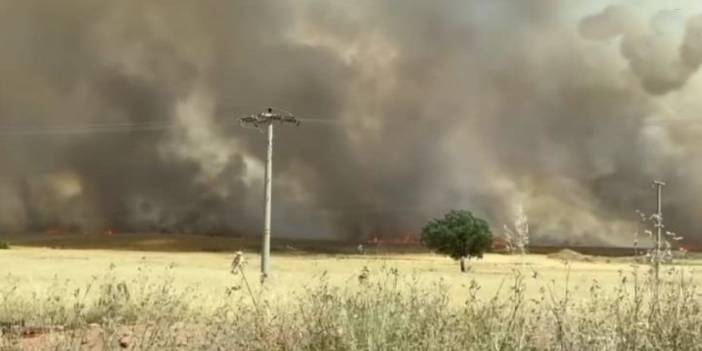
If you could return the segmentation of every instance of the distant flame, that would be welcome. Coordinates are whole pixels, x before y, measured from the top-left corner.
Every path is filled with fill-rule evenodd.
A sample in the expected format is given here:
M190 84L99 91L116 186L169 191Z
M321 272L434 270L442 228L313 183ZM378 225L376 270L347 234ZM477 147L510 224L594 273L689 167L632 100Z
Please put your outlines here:
M509 245L509 241L505 238L494 238L492 242L491 246L493 250L504 250L508 249Z
M418 236L414 234L407 234L399 236L394 236L390 238L386 239L382 238L382 236L374 236L370 239L366 240L366 244L382 245L383 244L406 244L404 245L418 244L419 240Z

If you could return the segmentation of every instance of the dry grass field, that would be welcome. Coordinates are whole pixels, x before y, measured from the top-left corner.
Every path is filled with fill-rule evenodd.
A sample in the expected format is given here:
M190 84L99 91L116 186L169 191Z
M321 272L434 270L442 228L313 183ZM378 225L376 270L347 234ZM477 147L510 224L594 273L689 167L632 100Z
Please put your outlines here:
M4 324L3 349L41 349L50 345L57 349L206 349L214 339L222 349L405 349L411 345L424 349L463 349L461 343L505 343L495 349L543 349L581 349L585 345L617 349L665 349L669 344L655 344L670 336L652 331L654 322L634 328L642 340L631 340L623 326L653 313L673 313L685 325L702 320L698 299L694 286L700 281L693 268L702 261L687 258L682 265L664 267L663 285L677 293L656 312L647 305L651 298L649 267L630 258L598 258L569 252L547 255L511 255L487 254L482 260L470 261L470 272L460 274L457 263L445 257L424 253L329 254L274 251L271 277L263 286L258 282L259 258L244 241L235 239L161 236L101 238L100 245L75 237L65 237L62 243L53 238L23 242L10 239L11 250L0 250L0 323ZM413 328L426 328L425 323L444 327L431 331L432 347L421 347L411 343L405 333L416 333ZM462 335L466 341L451 341L472 322L484 329L485 335ZM243 248L246 264L232 275L231 264L236 248ZM596 336L603 333L597 323L615 328L608 340L599 340ZM624 309L616 320L611 314L613 302ZM363 327L348 315L369 319ZM396 310L413 310L400 318ZM211 247L220 247L222 252L206 252ZM543 341L531 333L545 333ZM367 333L393 328L373 336ZM521 327L511 325L519 319Z
M94 277L104 274L111 266L115 275L128 279L143 269L153 273L167 270L177 287L196 287L201 291L218 294L231 285L234 278L229 271L234 252L244 250L247 263L245 267L246 276L258 283L260 258L255 252L257 242L233 238L153 234L149 235L95 236L40 236L27 240L17 239L11 242L33 246L16 246L11 250L0 251L0 276L14 276L19 280L21 289L40 291L58 280L75 287L83 286ZM528 292L533 293L543 286L554 283L561 286L567 282L575 293L586 292L595 280L605 288L619 284L623 272L647 269L627 258L601 258L571 253L517 255L487 254L483 259L471 261L469 274L460 273L456 262L446 257L427 253L397 253L390 248L388 252L368 250L368 254L326 254L291 251L274 253L272 264L273 273L267 285L269 292L287 296L290 292L313 284L324 274L332 286L343 286L356 279L365 267L372 271L395 268L404 276L410 276L427 285L442 280L451 291L452 302L462 303L467 283L474 280L481 284L481 297L493 296L515 270L521 270L529 277ZM702 260L689 259L684 262L687 266L702 264ZM343 251L339 247L331 246L333 251ZM321 247L315 247L316 251L323 251ZM280 247L291 246L280 243Z
M554 281L560 286L566 282L567 275L575 291L587 292L587 288L596 280L604 286L612 286L619 283L621 273L633 270L635 266L623 259L610 259L610 264L601 259L590 262L576 258L567 262L557 255L529 255L524 258L518 255L486 254L482 260L475 260L470 263L470 272L465 274L460 273L456 262L446 257L430 254L329 255L319 254L283 254L273 255L272 274L267 284L271 291L286 295L291 291L298 290L316 282L325 273L331 285L340 286L354 282L365 266L372 271L380 271L384 269L397 269L402 275L414 277L420 282L429 284L442 280L451 288L451 297L460 304L468 282L473 279L482 285L481 295L486 298L497 292L498 287L511 277L513 271L523 268L529 276L529 292L533 292L543 285ZM142 268L155 274L167 271L172 276L177 287L197 286L199 290L219 294L236 280L229 271L233 253L175 252L75 249L58 249L27 247L14 247L10 250L0 251L0 276L12 276L17 278L22 289L41 292L59 280L73 287L83 286L96 276L102 275L113 265L114 274L125 279L130 279ZM259 256L254 253L244 253L248 263L245 268L246 275L258 285L259 269Z

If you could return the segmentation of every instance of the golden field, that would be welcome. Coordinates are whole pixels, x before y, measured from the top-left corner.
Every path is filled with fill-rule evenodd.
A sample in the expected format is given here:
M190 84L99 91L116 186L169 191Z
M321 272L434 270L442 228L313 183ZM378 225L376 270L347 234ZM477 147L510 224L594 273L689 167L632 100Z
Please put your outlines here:
M486 254L483 259L470 261L470 272L460 273L457 262L416 248L376 247L358 255L354 246L320 242L275 242L270 278L263 285L259 281L259 261L255 241L231 238L152 234L109 236L26 236L9 238L10 250L0 250L0 350L418 350L700 350L699 338L702 334L702 300L697 288L700 279L695 270L702 260L691 256L663 266L661 280L654 279L649 266L640 259L592 257L565 250L551 255L536 254L518 255ZM232 260L241 249L246 264L232 273Z
M234 251L243 250L246 260L245 273L252 285L259 286L259 255L254 252L257 242L226 238L150 234L152 235L42 237L24 243L31 246L13 246L11 250L0 250L0 276L14 276L23 290L38 292L59 281L70 286L83 286L94 277L102 275L112 267L113 274L125 279L131 278L141 269L160 276L167 270L177 287L195 287L200 291L217 295L241 279L230 274L230 265ZM345 287L355 282L365 266L371 273L395 268L403 276L412 278L423 284L431 284L441 281L448 287L452 301L462 303L469 281L474 280L481 285L480 296L488 298L503 288L516 270L526 276L527 294L535 293L540 287L553 288L556 293L567 285L573 294L585 293L595 280L605 288L618 285L623 277L633 270L646 271L648 266L634 263L633 259L595 257L573 254L530 254L523 257L519 255L486 254L483 259L470 261L470 272L460 273L456 262L446 257L428 253L384 253L368 249L368 254L332 254L281 252L273 252L271 274L266 286L267 293L283 297L317 282L323 274L331 286ZM685 259L684 266L693 267L702 263L701 259ZM40 247L44 245L61 248Z

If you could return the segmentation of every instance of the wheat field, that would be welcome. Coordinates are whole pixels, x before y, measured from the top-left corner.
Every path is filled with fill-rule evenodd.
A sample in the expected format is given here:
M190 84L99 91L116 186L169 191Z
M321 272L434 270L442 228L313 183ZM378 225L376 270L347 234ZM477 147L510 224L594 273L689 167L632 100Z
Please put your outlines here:
M700 280L694 269L701 261L692 257L664 267L662 280L654 295L649 266L629 258L597 258L565 252L554 255L510 255L488 254L481 260L470 261L470 272L460 274L457 263L445 257L427 253L396 254L273 254L271 277L262 285L259 281L259 257L252 251L243 252L244 264L231 269L234 252L171 252L95 249L79 249L13 246L10 250L0 250L0 319L3 335L1 349L105 350L110 349L157 350L162 349L339 350L554 349L564 350L599 349L699 349L701 311L696 286Z
M498 286L509 278L514 270L524 269L530 279L529 292L535 292L539 287L554 281L560 286L565 283L568 275L571 286L575 291L585 291L595 279L605 287L618 285L621 272L628 272L639 266L623 260L613 259L608 263L603 259L592 262L575 259L570 261L545 255L529 255L524 258L518 255L486 254L483 259L471 261L471 270L466 274L460 273L456 262L446 257L428 254L326 255L315 254L293 255L287 254L273 255L271 276L267 283L269 289L282 295L309 285L325 273L331 285L342 286L356 280L364 267L376 271L386 268L397 269L402 275L416 277L419 281L429 284L442 279L451 289L451 297L460 302L467 283L474 279L482 285L481 295L486 298L497 292ZM125 279L133 278L140 268L149 270L152 274L160 274L167 270L177 286L182 288L196 286L202 291L214 294L221 293L235 281L229 268L234 253L149 252L137 251L51 249L46 248L16 247L11 250L0 251L0 276L12 276L19 280L21 290L41 292L58 280L66 283L72 287L79 287L88 283L93 277L103 275L112 265L114 274ZM246 261L245 274L258 284L259 274L259 256L255 253L245 253ZM695 264L696 260L685 263Z

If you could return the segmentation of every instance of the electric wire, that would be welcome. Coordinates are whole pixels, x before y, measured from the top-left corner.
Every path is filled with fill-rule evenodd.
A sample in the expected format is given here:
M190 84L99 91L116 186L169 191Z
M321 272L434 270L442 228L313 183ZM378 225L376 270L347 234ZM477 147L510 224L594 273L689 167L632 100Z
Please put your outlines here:
M13 136L58 135L90 134L105 133L120 133L143 132L154 132L184 128L184 126L173 121L151 121L153 122L129 123L114 123L88 124L65 126L56 126L52 127L44 126L4 126L0 125L0 136ZM228 121L222 123L234 125L235 121Z

